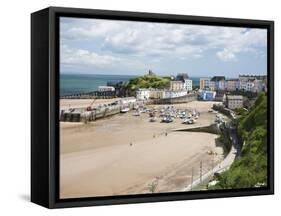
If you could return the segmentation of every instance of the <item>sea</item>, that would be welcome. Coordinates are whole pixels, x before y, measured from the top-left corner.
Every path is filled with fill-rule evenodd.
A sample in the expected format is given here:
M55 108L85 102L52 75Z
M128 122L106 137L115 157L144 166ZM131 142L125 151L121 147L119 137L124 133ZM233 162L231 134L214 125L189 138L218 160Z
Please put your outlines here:
M60 96L73 95L71 94L85 93L94 91L98 90L98 86L103 86L107 85L107 82L111 81L115 82L122 81L128 81L133 78L137 77L137 75L112 75L90 74L60 74ZM193 86L199 86L199 82L200 78L198 77L191 77L189 78L193 80Z

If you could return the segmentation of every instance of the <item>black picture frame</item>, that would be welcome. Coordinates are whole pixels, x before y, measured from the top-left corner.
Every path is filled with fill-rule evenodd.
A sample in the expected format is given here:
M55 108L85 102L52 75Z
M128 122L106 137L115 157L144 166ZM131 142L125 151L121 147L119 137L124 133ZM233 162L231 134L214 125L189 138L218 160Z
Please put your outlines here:
M274 21L240 19L194 16L147 13L101 10L70 8L54 7L50 7L45 9L32 13L31 18L31 201L48 208L57 208L102 205L136 203L199 199L229 197L274 194ZM59 144L59 112L59 30L58 19L60 16L69 17L98 18L119 20L142 21L172 23L193 24L223 26L265 28L268 30L267 58L268 80L268 176L268 183L267 187L260 188L207 191L176 192L170 193L127 195L107 197L80 198L66 199L59 199L58 195L59 187Z

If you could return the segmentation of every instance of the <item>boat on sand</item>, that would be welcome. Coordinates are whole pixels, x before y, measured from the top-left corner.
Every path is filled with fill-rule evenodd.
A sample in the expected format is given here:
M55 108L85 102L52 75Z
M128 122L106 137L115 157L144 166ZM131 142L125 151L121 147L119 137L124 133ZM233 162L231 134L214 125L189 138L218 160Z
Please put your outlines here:
M129 107L124 107L126 108L122 108L120 112L123 113L127 113L129 111Z

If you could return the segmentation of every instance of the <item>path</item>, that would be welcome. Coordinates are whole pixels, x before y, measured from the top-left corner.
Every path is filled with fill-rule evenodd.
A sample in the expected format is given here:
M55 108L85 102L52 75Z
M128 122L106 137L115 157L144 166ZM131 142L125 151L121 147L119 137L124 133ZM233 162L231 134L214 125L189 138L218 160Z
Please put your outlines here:
M202 180L200 180L200 177L197 179L193 181L193 183L184 188L182 191L189 191L196 187L202 182L204 182L214 175L214 173L221 173L229 169L236 157L240 155L240 151L237 134L236 128L235 130L231 125L228 128L228 129L230 133L230 138L232 141L232 146L228 154L223 161L222 161L213 168L213 169L202 175Z

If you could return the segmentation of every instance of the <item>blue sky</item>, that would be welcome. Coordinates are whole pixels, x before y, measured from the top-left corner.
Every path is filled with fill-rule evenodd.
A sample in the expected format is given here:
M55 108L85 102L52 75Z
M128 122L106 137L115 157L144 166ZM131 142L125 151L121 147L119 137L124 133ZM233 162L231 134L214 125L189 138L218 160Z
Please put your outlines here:
M121 21L97 19L65 18L60 19L60 69L61 73L102 74L142 75L150 69L160 75L175 75L178 73L187 73L191 76L196 77L222 75L229 77L238 77L239 74L266 74L267 60L267 31L264 29L226 27L195 25L189 25L157 23Z

